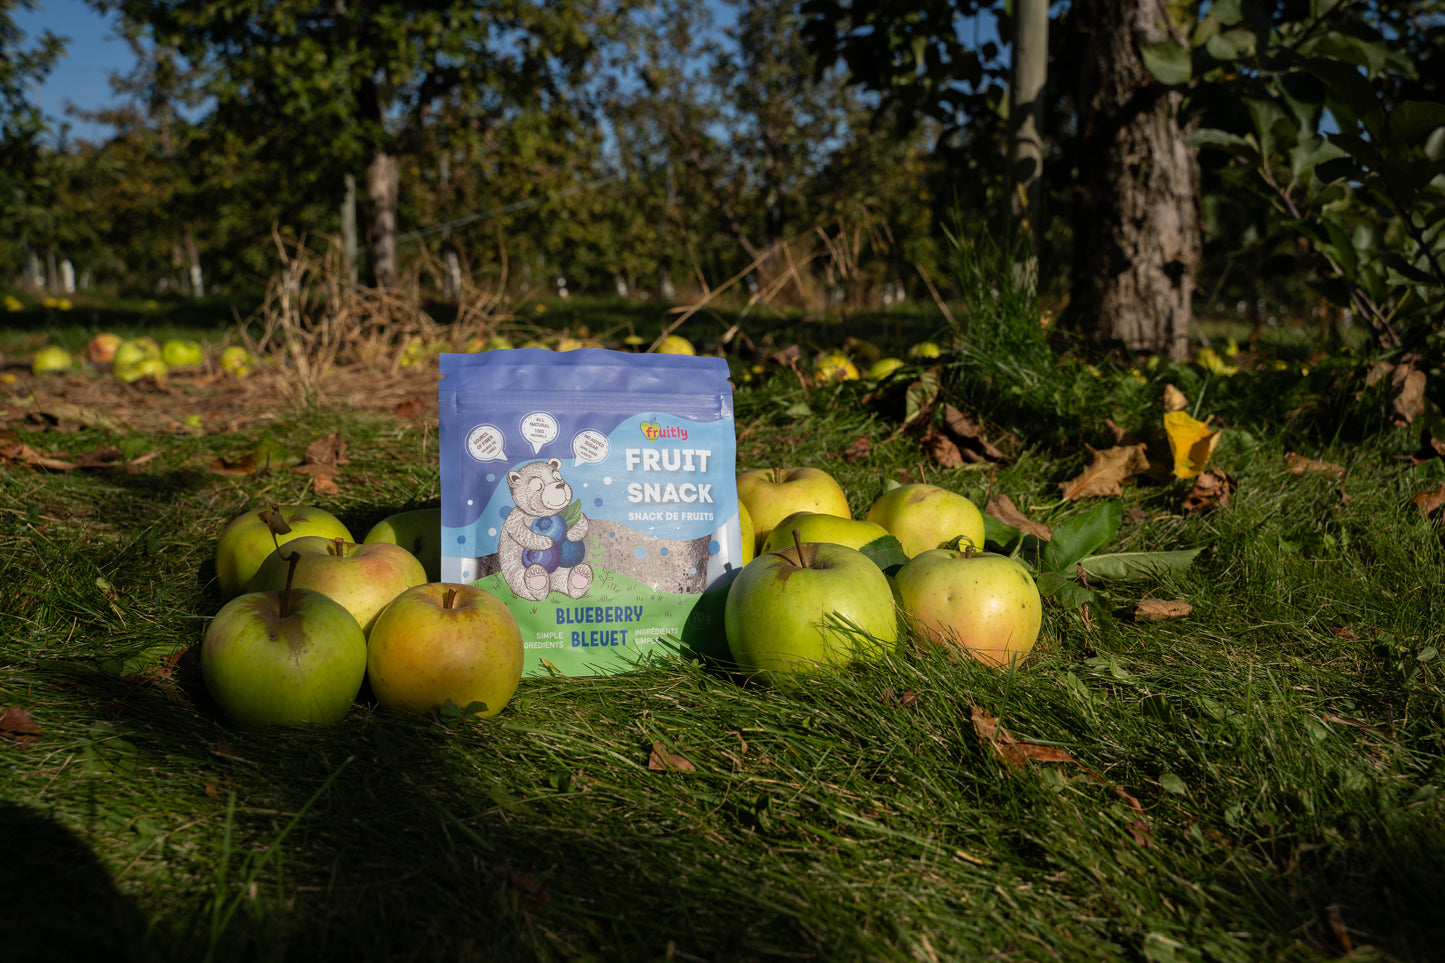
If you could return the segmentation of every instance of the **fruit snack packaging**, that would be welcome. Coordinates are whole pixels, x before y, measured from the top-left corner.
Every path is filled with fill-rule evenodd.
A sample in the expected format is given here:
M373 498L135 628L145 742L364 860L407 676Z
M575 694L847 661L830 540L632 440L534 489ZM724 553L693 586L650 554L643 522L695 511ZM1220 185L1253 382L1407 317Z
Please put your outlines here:
M685 638L711 617L696 605L710 586L742 565L741 527L736 489L736 438L728 366L723 358L624 352L591 347L562 352L527 348L440 355L439 419L442 558L442 581L476 584L506 601L522 629L525 651L524 674L605 675L630 670L651 653L689 654Z

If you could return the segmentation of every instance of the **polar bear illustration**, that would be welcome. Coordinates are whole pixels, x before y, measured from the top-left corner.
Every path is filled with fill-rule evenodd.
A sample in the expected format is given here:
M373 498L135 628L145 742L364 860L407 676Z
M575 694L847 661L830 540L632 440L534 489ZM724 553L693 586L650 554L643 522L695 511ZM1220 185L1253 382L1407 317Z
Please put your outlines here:
M507 474L507 483L515 506L508 514L499 536L497 554L501 570L507 584L519 597L535 601L544 599L553 591L562 592L574 599L585 595L593 580L592 567L584 561L588 519L583 514L568 528L562 514L573 501L573 491L560 474L561 460L551 459L523 464Z

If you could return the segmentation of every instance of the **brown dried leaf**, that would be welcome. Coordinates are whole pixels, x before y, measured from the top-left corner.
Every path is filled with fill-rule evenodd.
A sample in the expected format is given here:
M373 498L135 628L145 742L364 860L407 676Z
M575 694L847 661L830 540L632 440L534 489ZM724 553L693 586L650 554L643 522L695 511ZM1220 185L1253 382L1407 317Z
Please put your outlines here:
M851 464L868 458L871 453L871 442L867 437L860 435L845 451L843 456L845 461Z
M315 465L329 467L343 466L350 463L346 455L347 443L340 433L333 433L311 443L306 447L302 465Z
M69 471L80 467L74 462L49 456L25 443L13 443L0 448L0 462L10 463L30 467L42 468L54 471Z
M985 509L986 513L999 521L1036 537L1046 542L1052 539L1052 531L1048 526L1030 519L1017 509L1009 497L1004 495L995 494L990 497Z
M995 750L1009 767L1016 770L1024 768L1029 761L1042 762L1060 762L1077 763L1066 751L1053 747L1032 743L1020 742L1004 730L997 719L978 706L971 706L971 719L976 735L982 740L991 744Z
M1425 412L1426 374L1410 365L1397 365L1392 375L1392 386L1395 392L1391 402L1391 420L1398 426L1408 425Z
M1186 602L1175 600L1146 599L1136 604L1131 611L1134 618L1155 621L1184 617L1192 613L1192 606Z
M273 505L267 509L262 510L259 514L261 521L266 524L273 535L283 535L291 532L291 528L278 507Z
M416 419L429 410L429 400L421 395L412 394L407 396L394 407L393 413L396 417L406 419Z
M312 477L312 488L315 493L319 495L335 495L339 494L341 490L336 482L331 475L324 473L318 473Z
M1445 504L1445 483L1442 483L1441 488L1434 490L1425 490L1418 493L1412 498L1412 503L1416 505L1427 518L1439 511Z
M696 766L683 756L667 750L661 741L653 741L647 769L655 771L677 771L688 772L695 771Z
M1227 506L1232 495L1237 489L1237 481L1221 469L1215 467L1207 469L1196 477L1193 487L1182 503L1182 509L1187 516L1213 509L1223 509Z
M10 706L0 710L0 739L6 739L27 748L33 741L43 734L43 730L28 711L18 706Z
M1105 424L1112 434L1114 446L1135 446L1145 442L1139 437L1132 431L1116 424L1111 419L1105 418Z
M1000 450L983 438L982 428L969 416L950 404L945 404L943 411L944 428L953 436L953 440L962 448L975 452L981 457L975 461L984 460L1001 463L1008 460Z
M1117 446L1102 450L1097 450L1085 444L1091 456L1091 462L1078 477L1059 485L1064 499L1075 500L1087 497L1106 497L1122 494L1122 486L1135 476L1148 470L1149 466L1145 444Z
M1162 401L1163 408L1167 412L1173 412L1180 411L1188 407L1188 399L1181 390L1172 384L1166 384L1163 390Z
M957 445L942 433L935 430L930 430L922 437L922 444L925 451L943 468L956 468L964 464L964 457Z
M1307 472L1317 472L1331 475L1341 478L1346 474L1345 469L1339 465L1305 457L1289 451L1284 457L1291 474L1302 475Z

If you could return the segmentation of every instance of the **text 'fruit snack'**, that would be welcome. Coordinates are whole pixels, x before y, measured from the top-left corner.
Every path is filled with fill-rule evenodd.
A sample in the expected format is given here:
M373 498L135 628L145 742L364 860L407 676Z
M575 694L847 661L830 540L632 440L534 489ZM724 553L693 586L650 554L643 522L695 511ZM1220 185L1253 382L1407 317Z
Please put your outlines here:
M539 349L440 355L440 400L442 581L475 583L507 601L523 632L526 675L542 674L549 666L566 675L610 674L631 668L648 651L686 651L689 635L715 631L695 604L708 586L743 562L736 484L736 442L728 367L722 358L579 349L562 353Z

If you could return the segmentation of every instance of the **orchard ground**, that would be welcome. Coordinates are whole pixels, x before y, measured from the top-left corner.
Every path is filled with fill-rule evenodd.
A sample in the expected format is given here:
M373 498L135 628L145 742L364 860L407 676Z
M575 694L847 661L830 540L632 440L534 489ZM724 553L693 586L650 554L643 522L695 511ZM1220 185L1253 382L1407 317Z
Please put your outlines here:
M0 851L8 875L0 929L7 960L76 959L102 949L114 960L814 959L819 960L1435 960L1445 936L1435 897L1445 873L1441 738L1445 701L1438 651L1445 614L1438 502L1445 499L1445 461L1430 456L1429 414L1397 425L1388 378L1368 385L1362 354L1311 355L1307 340L1231 360L1237 374L1198 365L1087 362L1060 351L1042 371L948 353L887 389L861 381L808 387L776 361L736 391L740 467L811 464L838 477L858 518L887 480L928 480L986 501L1003 494L1033 523L1058 527L1097 501L1063 499L1060 488L1129 431L1155 443L1165 385L1178 387L1194 416L1222 430L1208 464L1228 475L1228 502L1189 503L1195 480L1137 474L1120 488L1124 521L1102 552L1203 549L1190 567L1090 587L1087 608L1046 598L1041 641L1020 670L1005 674L908 639L890 658L770 688L696 662L660 660L608 679L529 678L499 717L396 717L362 701L338 727L256 735L223 724L200 686L192 649L220 602L209 580L214 540L227 519L262 502L322 504L360 533L385 514L438 501L434 367L341 370L304 395L265 371L244 381L204 372L126 386L101 375L32 377L21 361L41 339L79 348L96 330L225 338L228 324L116 317L81 307L68 316L32 314L0 333L0 586ZM879 339L890 353L944 329L919 312ZM842 341L826 323L781 320L773 349L819 334ZM1142 601L1186 603L1189 614L1154 620L1137 608ZM705 342L729 323L704 315L682 332ZM974 436L950 421L946 405L970 417Z

